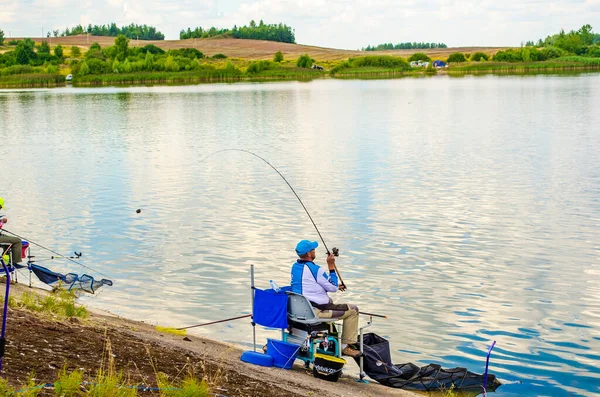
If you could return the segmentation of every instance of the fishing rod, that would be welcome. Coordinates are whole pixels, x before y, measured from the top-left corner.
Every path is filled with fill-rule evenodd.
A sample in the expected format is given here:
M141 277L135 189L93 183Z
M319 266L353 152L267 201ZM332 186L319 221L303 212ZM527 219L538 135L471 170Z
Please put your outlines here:
M245 314L247 315L243 315L235 317L200 324L189 326L178 328L175 329L177 330L184 330L192 328L199 327L216 324L245 318L250 317L253 315L251 314ZM389 316L383 315L365 312L359 312L359 314L363 315L367 315L373 317L385 318L386 320Z
M101 272L73 259L74 257L64 256L59 253L29 239L19 235L4 228L1 230L8 233L28 242L48 251L56 255L56 258L63 258L68 260L82 267L97 273L101 275L110 278L112 277L107 275ZM77 259L83 254L75 252Z
M189 326L178 328L175 329L179 330L184 330L192 328L198 327L215 324L245 318L250 317L253 315L251 314L248 314L240 316L216 321L200 324Z
M339 256L339 250L335 247L333 247L332 252L330 252L318 228L309 212L304 204L294 189L280 171L275 168L272 164L262 157L250 151L242 149L223 149L213 152L204 158L199 162L201 163L216 154L229 151L235 151L247 153L261 160L273 169L285 182L294 194L302 206L308 216L319 236L326 250L327 255L333 254L335 257ZM340 290L345 290L346 286L334 262L334 267L340 281Z

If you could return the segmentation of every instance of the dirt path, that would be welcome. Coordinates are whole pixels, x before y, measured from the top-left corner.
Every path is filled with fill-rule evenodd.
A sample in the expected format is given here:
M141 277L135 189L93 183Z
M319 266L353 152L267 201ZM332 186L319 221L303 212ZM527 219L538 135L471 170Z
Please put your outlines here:
M414 396L415 394L401 390L388 388L375 383L361 384L344 374L338 383L332 383L314 378L311 373L298 364L291 370L255 366L239 361L242 350L234 346L194 336L183 337L157 332L154 327L144 323L131 321L104 313L92 313L90 318L82 321L75 319L61 321L20 309L10 309L7 325L7 342L2 374L16 388L26 383L31 373L35 373L36 383L53 383L62 367L66 365L68 370L80 369L88 376L94 376L106 359L106 341L110 340L110 352L114 358L117 369L130 378L130 383L156 387L156 371L167 373L171 379L182 378L191 370L196 377L208 379L216 393L226 396L364 396ZM28 288L18 284L10 291L13 296ZM53 396L53 389L44 389L42 395ZM138 395L153 395L146 391ZM36 293L45 293L36 289Z

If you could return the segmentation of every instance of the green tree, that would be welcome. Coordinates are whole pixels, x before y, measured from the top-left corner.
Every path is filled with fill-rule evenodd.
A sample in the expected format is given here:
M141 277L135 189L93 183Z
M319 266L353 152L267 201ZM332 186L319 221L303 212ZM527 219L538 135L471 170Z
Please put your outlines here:
M115 58L120 61L124 61L127 56L127 55L129 40L125 35L122 34L117 36L115 40L115 45L116 51Z
M95 42L90 46L89 51L97 51L101 50L101 46L96 42Z
M130 73L132 71L132 67L131 64L127 58L123 64L122 68L125 73Z
M577 33L579 34L584 45L591 45L594 41L594 34L591 25L587 24L580 29L579 29Z
M179 71L180 68L178 63L176 62L175 61L172 55L169 55L166 60L164 65L165 69L165 70L170 71L176 72Z
M83 76L87 75L91 72L90 71L88 64L87 65L86 61L83 61L81 65L79 70L79 74Z
M3 30L0 29L0 45L1 47L4 43L4 34Z
M80 48L76 46L72 46L71 49L71 56L76 58L80 56L81 54Z
M284 59L283 55L281 51L279 51L275 53L273 60L275 62L281 63Z
M28 64L36 59L36 55L34 51L34 42L30 39L26 39L18 42L15 51L15 58L18 64L24 65Z
M146 54L144 62L144 67L146 71L151 71L153 70L154 60L154 56L150 51L146 53Z
M457 52L450 55L447 60L448 63L456 63L465 62L466 60L466 58L464 54L459 52Z
M43 41L37 48L38 48L38 54L50 54L50 47L47 41Z
M427 54L423 53L416 53L409 57L408 60L409 62L416 61L431 62L431 59Z
M54 48L54 52L55 56L59 58L63 58L63 47L59 44Z
M296 62L297 67L306 68L310 68L312 65L314 61L308 54L303 54L298 58L297 63Z

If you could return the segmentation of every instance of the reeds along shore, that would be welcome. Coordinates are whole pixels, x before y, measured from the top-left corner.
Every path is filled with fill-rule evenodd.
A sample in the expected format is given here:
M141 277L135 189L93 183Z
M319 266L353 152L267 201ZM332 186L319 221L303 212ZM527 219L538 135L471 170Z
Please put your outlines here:
M0 88L21 88L60 87L69 84L76 86L94 86L117 85L131 86L140 85L178 85L208 83L228 83L248 81L296 80L301 81L323 78L336 78L345 79L415 77L447 73L452 75L493 73L494 74L518 74L575 72L594 71L600 70L600 59L585 59L585 61L555 61L520 63L488 62L473 62L454 65L448 68L433 69L417 68L354 67L323 71L303 70L296 68L284 68L272 70L267 70L254 74L250 74L239 71L215 70L211 72L149 72L122 74L107 74L82 76L77 78L71 83L66 81L64 75L58 74L36 74L12 75L0 77Z
M57 68L49 68L25 66L15 66L0 70L0 88L45 87L57 87L71 84L75 86L134 85L166 85L254 81L295 80L302 81L328 77L348 79L357 78L388 78L435 75L439 73L458 74L486 73L509 74L552 73L600 70L600 58L576 56L565 56L544 61L528 62L516 62L478 61L451 63L449 67L433 68L430 62L428 67L411 67L405 58L388 55L367 55L338 60L315 61L304 55L310 61L308 65L320 65L314 68L297 66L293 60L278 62L267 60L229 59L196 59L180 71L142 71L124 72L122 66L116 65L110 73L94 74L75 74L71 82L67 81L65 73L72 71L67 67L62 68L59 73Z

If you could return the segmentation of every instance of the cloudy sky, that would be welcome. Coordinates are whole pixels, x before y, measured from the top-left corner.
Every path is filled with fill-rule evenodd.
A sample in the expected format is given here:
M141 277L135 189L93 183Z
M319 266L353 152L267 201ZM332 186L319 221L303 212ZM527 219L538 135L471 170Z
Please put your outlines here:
M396 43L410 41L443 42L450 46L518 46L523 41L540 38L558 32L562 27L566 30L577 29L588 22L600 33L600 0L462 0L349 0L149 0L143 1L121 0L95 1L89 0L0 0L0 27L7 37L39 37L48 30L61 29L79 24L107 24L114 21L120 26L132 23L152 25L165 34L167 39L178 39L179 30L189 27L229 27L247 24L252 19L257 21L262 19L267 23L284 23L294 27L297 43L356 50L367 45L388 42Z

